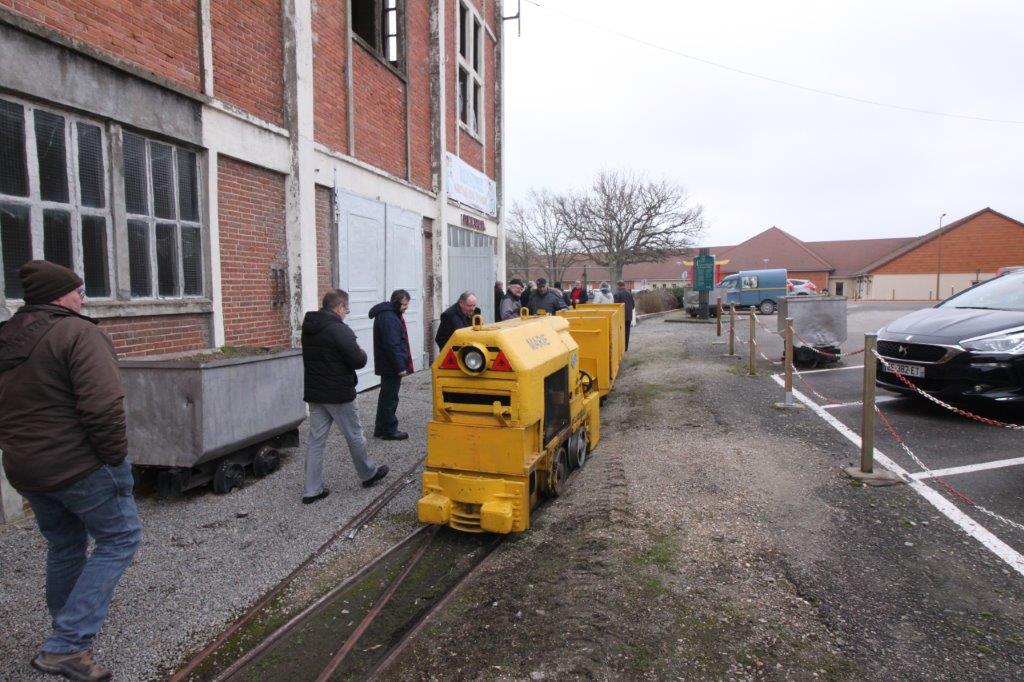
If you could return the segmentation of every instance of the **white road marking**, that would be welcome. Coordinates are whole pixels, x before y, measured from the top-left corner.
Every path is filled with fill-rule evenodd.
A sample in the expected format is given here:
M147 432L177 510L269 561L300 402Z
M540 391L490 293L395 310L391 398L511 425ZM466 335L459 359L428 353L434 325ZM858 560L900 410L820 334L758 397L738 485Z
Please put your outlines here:
M813 373L817 373L839 371L854 369L859 369L863 368L863 365L859 365L855 366L849 366L830 368L814 370L800 371L799 373L804 375Z
M833 409L845 407L860 406L862 405L862 401L855 401L851 402L841 403L822 405L823 409ZM895 396L882 395L876 396L875 405L879 404L904 399L904 396Z
M967 534L976 540L1021 575L1024 576L1024 555L1022 555L964 513L946 498L921 481L914 478L905 470L876 448L874 452L874 458L876 463L908 480L908 485ZM794 389L793 395L850 441L859 449L862 445L860 436L802 393ZM776 373L772 378L780 387L784 387L784 378Z
M930 478L954 475L973 472L1014 466L1024 464L1024 457L1018 457L1009 459L999 460L955 467L915 473L910 476L917 480L922 480Z

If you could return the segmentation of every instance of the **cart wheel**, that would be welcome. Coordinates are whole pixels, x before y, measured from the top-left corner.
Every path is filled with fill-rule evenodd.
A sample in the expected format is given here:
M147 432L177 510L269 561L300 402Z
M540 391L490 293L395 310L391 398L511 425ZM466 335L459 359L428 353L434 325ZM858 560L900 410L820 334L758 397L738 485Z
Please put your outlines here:
M244 468L240 463L224 459L218 464L214 473L213 482L213 489L216 494L224 494L228 493L233 489L240 486L244 480Z
M565 481L568 473L566 448L563 446L558 448L554 454L551 469L548 473L548 492L550 497L559 497L564 491Z
M270 446L263 446L255 455L252 462L253 472L256 476L261 478L270 474L279 468L281 459L279 451Z
M589 445L586 427L581 427L577 433L573 443L573 451L572 455L573 465L576 468L580 468L585 464L589 450Z

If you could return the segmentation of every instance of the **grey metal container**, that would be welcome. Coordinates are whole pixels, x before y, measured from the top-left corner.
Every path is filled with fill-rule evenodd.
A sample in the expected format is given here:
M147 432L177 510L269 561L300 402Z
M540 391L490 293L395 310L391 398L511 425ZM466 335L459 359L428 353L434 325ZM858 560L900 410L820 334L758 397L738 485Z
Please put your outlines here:
M290 349L270 354L209 360L162 357L121 359L120 364L126 392L129 456L135 465L165 467L193 467L296 428L306 417L303 395L303 372L301 350Z
M794 334L794 346L810 345L816 347L837 347L847 339L847 298L840 296L802 295L781 297L777 318L778 332L785 333L786 318L790 316L793 320Z

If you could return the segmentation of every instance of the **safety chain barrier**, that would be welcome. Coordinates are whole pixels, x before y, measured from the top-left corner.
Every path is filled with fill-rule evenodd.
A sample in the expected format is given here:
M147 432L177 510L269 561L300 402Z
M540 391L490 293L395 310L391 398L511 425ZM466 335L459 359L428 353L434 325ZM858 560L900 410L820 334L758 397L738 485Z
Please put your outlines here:
M807 389L817 397L822 400L827 404L836 405L843 404L838 401L832 399L825 396L816 390L800 372L794 367L793 369L793 373Z
M864 352L863 348L850 352L836 354L816 348L810 343L801 337L798 333L794 331L794 334L799 341L804 344L804 347L808 348L813 352L827 358L834 358L838 359L842 358L855 356Z
M893 439L910 458L925 472L931 475L928 477L937 482L965 505L975 508L980 512L1003 523L1024 532L1024 525L999 514L979 504L970 497L956 488L941 477L934 474L934 470L927 466L911 449L900 436L893 425L876 404L873 411L879 416L888 432Z
M892 368L892 365L875 350L873 354L885 367L887 371L893 374L905 385L930 401L946 409L969 419L993 426L1015 430L1024 431L1024 425L1009 423L981 416L954 406L928 393L914 384L904 375Z

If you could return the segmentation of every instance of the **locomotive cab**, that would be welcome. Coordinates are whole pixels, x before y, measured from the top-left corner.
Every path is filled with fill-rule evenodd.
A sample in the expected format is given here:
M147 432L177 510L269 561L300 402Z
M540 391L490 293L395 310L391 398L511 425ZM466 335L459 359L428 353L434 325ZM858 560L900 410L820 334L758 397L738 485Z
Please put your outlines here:
M600 438L598 391L593 377L581 369L579 349L564 318L545 316L526 316L494 324L483 324L478 316L471 327L457 330L432 365L433 413L427 428L427 450L423 480L423 494L417 506L420 522L447 525L462 531L506 533L529 529L530 514L542 495L556 496L560 494L570 468L581 465Z

